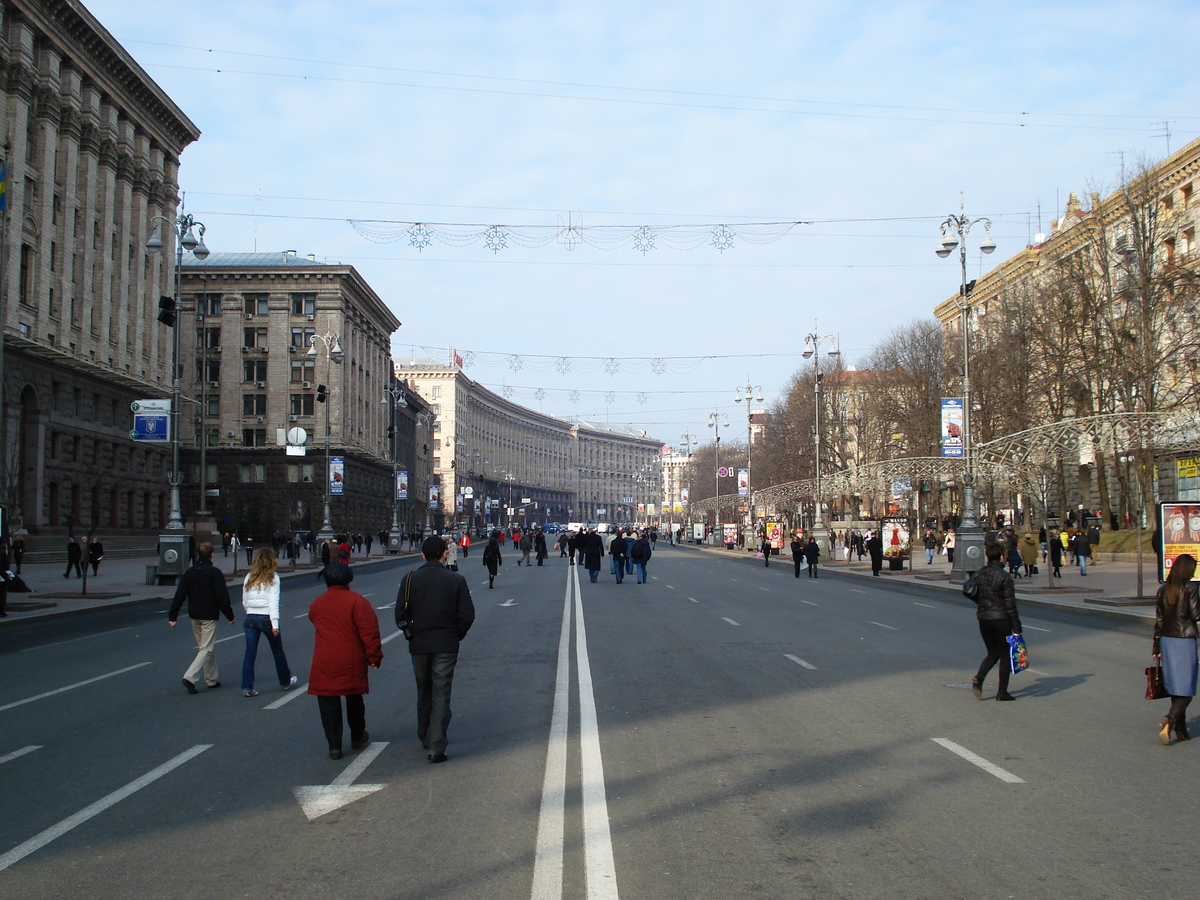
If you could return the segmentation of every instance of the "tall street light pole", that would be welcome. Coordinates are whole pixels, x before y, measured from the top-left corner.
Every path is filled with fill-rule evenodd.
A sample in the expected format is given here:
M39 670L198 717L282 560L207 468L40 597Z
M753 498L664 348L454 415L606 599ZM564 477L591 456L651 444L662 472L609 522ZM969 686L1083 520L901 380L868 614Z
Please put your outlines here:
M746 385L735 389L735 402L741 403L744 399L746 403L747 421L747 476L746 493L748 514L746 520L747 525L753 525L754 513L753 492L751 484L752 472L751 464L753 436L752 427L752 409L751 402L752 396L757 403L763 403L762 389L760 385L753 385L748 376Z
M814 367L814 421L813 430L815 453L814 459L815 479L814 513L812 530L815 537L823 526L821 480L821 420L822 398L821 390L822 374L820 370L818 353L823 343L828 342L830 346L828 355L836 359L840 354L837 337L833 335L823 335L815 330L805 336L805 348L802 355L805 359L812 359Z
M384 405L389 405L388 447L392 465L392 483L391 490L393 501L393 521L389 534L389 551L400 553L402 538L401 527L399 521L399 470L396 449L396 409L408 407L404 389L398 384L383 387L384 395L380 403Z
M956 303L960 312L960 327L962 342L963 434L963 518L957 530L955 543L956 551L951 576L951 581L964 581L976 570L984 565L983 533L978 521L974 490L971 383L970 378L970 307L969 295L973 283L968 285L966 239L972 227L982 223L985 228L985 237L978 247L983 254L990 254L997 248L990 236L991 221L986 218L969 219L965 215L960 198L960 214L950 214L939 227L943 238L935 252L942 258L947 258L955 248L959 248L960 272L960 288Z
M318 384L316 400L325 403L326 408L325 419L325 446L326 468L325 477L323 523L318 538L323 541L332 540L335 536L331 520L331 487L332 473L330 463L330 406L327 389L323 390L324 385ZM315 361L318 354L315 342L320 341L324 348L327 361L327 378L332 382L332 367L335 363L340 364L345 356L340 343L340 335L328 332L321 335L311 335L307 356Z
M708 427L713 428L715 436L714 467L715 489L715 530L720 538L719 543L724 543L723 528L720 512L719 467L720 428L729 426L728 416L716 410L708 415Z

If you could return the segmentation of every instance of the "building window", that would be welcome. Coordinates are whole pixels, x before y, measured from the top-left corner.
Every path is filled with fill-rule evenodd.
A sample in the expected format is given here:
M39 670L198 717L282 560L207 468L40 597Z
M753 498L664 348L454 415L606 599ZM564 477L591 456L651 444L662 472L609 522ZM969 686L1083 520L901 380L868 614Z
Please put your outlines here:
M265 416L267 409L267 399L266 394L247 394L243 395L243 416Z
M206 348L213 348L221 346L221 331L220 327L204 327L197 329L199 346Z
M307 359L291 360L291 383L296 384L315 381L315 361Z
M442 389L441 385L434 385L431 389L431 395L432 399L439 399L442 394Z
M313 483L315 475L315 469L314 464L288 464L288 481L292 483Z
M266 447L266 429L243 429L243 446L248 447Z
M249 349L254 349L259 348L264 349L268 347L268 329L265 326L261 327L248 327L244 328L244 346Z
M262 483L266 481L265 468L265 464L239 464L239 473L240 481L244 483Z
M267 378L267 364L266 360L246 360L243 362L244 372L243 382L266 382Z
M292 307L292 315L315 315L316 295L312 293L299 293L291 295Z
M205 405L205 410L204 415L211 417L219 417L220 413L220 399L219 395L206 395L204 399Z
M210 359L208 360L197 360L197 380L202 381L215 382L219 382L220 378L220 359Z
M314 394L310 393L302 393L300 394L291 394L291 415L296 416L302 415L309 416L314 415Z
M223 294L198 294L196 297L196 310L197 314L203 314L207 316L217 316L221 315L222 309L221 307Z
M315 328L309 327L293 327L291 330L291 346L307 348L311 345L313 336L315 333Z
M34 248L28 244L22 244L20 252L18 294L20 302L27 305L33 305L33 279L35 263Z
M269 311L268 298L268 294L246 294L244 297L244 305L245 313L249 315L267 315Z

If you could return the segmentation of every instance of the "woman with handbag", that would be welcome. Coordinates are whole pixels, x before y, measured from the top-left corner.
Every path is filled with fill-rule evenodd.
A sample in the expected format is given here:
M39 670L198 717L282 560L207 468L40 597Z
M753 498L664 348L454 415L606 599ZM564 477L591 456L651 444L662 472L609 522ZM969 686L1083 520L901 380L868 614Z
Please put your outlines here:
M499 566L502 565L502 556L499 548L498 533L493 533L488 543L483 552L482 563L488 569L489 575L489 589L494 589L494 580L497 574Z
M974 580L977 584L977 618L981 635L987 652L972 682L972 691L977 699L982 699L982 688L986 675L999 662L998 689L995 700L1010 701L1017 699L1008 692L1008 684L1011 673L1011 661L1007 639L1008 635L1020 636L1022 628L1015 601L1015 589L1012 576L1005 570L1004 562L1007 549L1005 543L997 541L986 545L987 565L974 574Z
M1196 567L1196 558L1184 553L1174 560L1165 584L1158 589L1153 645L1153 656L1161 661L1164 686L1171 699L1169 711L1160 724L1159 739L1165 745L1170 744L1170 733L1173 729L1178 741L1190 740L1186 724L1186 710L1196 692L1198 667L1197 637L1200 632L1200 600L1196 584L1192 582Z

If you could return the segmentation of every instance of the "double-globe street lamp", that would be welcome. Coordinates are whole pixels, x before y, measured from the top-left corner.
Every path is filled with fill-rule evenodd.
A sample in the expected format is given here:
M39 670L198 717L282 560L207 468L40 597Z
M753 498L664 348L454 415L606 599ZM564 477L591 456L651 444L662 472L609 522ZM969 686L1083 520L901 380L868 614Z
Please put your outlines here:
M335 536L331 520L331 485L333 473L331 468L330 445L331 430L330 421L330 406L327 387L318 383L316 400L325 404L325 447L326 469L325 474L323 524L317 539L324 541L332 540ZM343 362L344 352L340 343L340 335L329 332L323 334L310 336L310 343L307 355L313 362L319 356L315 342L320 341L325 350L327 362L327 379L332 383L332 365Z
M956 531L956 552L951 575L952 581L963 581L984 564L982 530L978 522L974 493L973 449L972 444L972 408L970 374L970 310L969 294L973 283L968 285L966 239L972 227L982 223L985 228L985 236L978 249L984 254L990 254L997 248L990 236L991 220L982 217L973 219L967 218L960 202L960 214L950 214L939 227L943 238L935 252L942 258L947 258L955 248L959 248L960 270L960 287L956 303L960 312L960 327L962 342L962 407L963 423L962 446L963 470L963 518Z
M396 448L396 409L408 407L404 389L398 384L383 387L383 397L380 404L390 405L387 434L389 455L392 462L392 472L393 520L389 535L388 552L400 553L403 537L399 521L400 482Z
M746 385L735 388L735 402L741 403L745 399L747 416L747 460L746 499L748 512L746 519L747 526L753 525L754 513L753 493L751 485L752 469L752 446L753 442L752 419L753 412L751 404L751 399L759 403L763 402L762 389L760 385L753 385L748 376Z
M715 489L715 501L714 530L719 539L719 543L724 543L723 526L721 520L720 509L719 470L720 427L729 427L729 422L727 414L723 414L716 410L708 415L708 427L713 428L715 436L714 465Z
M813 533L816 537L823 525L821 482L821 420L822 397L821 390L822 374L820 370L818 353L823 343L829 342L830 347L827 352L830 357L837 358L840 354L837 337L829 334L823 335L815 331L805 336L805 348L802 354L803 358L813 360L814 370L814 422L813 429L815 456L814 461L815 476Z

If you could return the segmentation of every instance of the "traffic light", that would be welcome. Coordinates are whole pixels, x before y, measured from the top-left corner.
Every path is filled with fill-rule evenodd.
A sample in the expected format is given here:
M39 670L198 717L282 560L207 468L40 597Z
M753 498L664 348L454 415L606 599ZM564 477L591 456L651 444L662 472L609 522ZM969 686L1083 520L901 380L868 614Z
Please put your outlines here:
M157 316L158 321L169 327L174 327L177 316L176 303L173 297L167 296L160 296L159 303L159 312Z
M327 399L327 387L323 384L318 384L316 390L316 402L325 403Z

